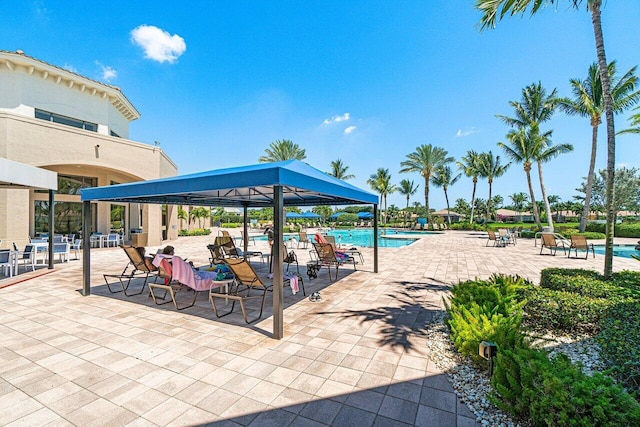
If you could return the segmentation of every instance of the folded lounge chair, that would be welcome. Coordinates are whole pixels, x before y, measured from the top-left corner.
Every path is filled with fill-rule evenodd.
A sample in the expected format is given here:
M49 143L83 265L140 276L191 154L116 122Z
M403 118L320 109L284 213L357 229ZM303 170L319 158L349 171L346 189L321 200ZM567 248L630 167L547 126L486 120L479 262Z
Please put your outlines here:
M568 256L569 258L571 255L571 249L575 250L577 259L578 255L578 250L585 250L585 259L588 259L589 250L591 250L595 259L595 251L593 243L588 243L586 237L583 235L571 235L571 242L569 247Z
M150 259L146 258L140 253L136 247L125 245L120 245L129 259L128 263L120 274L104 274L104 279L108 288L111 293L123 292L127 296L139 295L143 292L150 275L154 275L157 280L157 268L152 264ZM131 284L132 280L139 277L145 277L140 291L135 293L126 293ZM117 278L122 289L114 290L110 287L116 283L110 283L109 279Z

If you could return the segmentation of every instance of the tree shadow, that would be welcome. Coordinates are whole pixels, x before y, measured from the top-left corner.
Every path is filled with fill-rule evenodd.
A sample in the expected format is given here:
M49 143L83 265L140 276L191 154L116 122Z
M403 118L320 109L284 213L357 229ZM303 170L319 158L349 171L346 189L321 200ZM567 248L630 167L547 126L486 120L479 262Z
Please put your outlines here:
M385 295L395 301L391 304L364 310L348 310L340 312L331 311L318 312L317 314L327 314L338 315L345 319L359 319L361 324L368 322L375 322L380 323L380 333L381 337L378 341L379 345L402 349L406 351L416 350L421 345L420 340L428 337L428 332L433 322L441 313L443 309L440 297L428 299L429 293L438 293L449 290L449 286L440 283L395 281L391 283L397 288L393 292Z

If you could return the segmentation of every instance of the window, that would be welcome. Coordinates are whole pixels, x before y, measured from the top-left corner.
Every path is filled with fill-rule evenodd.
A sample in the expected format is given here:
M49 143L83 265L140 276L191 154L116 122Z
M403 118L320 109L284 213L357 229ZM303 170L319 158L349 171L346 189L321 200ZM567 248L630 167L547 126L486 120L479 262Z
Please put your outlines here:
M97 132L97 124L61 115L55 113L49 112L43 110L35 109L35 118L65 125L82 129L94 132Z
M57 194L80 195L80 190L83 188L97 187L97 178L93 177L89 177L65 175L58 174L58 187ZM48 190L33 190L37 193L48 193Z
M56 234L81 234L82 226L82 202L55 202L54 215L54 228ZM44 232L49 232L48 227L49 201L35 201L34 217L34 229L35 233ZM91 204L92 229L95 231L97 222L97 213L96 204Z
M110 206L110 210L111 224L110 228L112 232L123 234L126 228L125 215L126 211L124 205L112 204Z

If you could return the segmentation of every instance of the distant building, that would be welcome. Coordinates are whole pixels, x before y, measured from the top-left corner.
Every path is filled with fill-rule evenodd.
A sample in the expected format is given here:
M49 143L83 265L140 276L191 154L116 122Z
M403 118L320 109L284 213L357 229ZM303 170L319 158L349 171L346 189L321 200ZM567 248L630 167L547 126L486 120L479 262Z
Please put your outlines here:
M0 157L56 172L58 176L58 189L55 195L55 232L60 234L79 233L81 229L81 213L80 188L103 186L177 175L177 166L159 147L129 140L129 123L141 117L137 110L117 87L98 82L75 73L28 56L21 52L0 51ZM104 233L115 231L123 233L127 239L131 230L141 228L148 236L148 245L160 245L162 240L177 237L177 207L155 205L95 203L92 210L93 230ZM47 232L48 192L20 189L0 190L0 236L3 248L14 242L21 246L40 232Z
M448 222L448 217L450 217L450 221L453 222L459 222L459 221L464 219L466 217L465 216L454 211L453 210L447 211L447 209L443 209L441 210L432 212L431 215L433 215L441 217L446 221Z

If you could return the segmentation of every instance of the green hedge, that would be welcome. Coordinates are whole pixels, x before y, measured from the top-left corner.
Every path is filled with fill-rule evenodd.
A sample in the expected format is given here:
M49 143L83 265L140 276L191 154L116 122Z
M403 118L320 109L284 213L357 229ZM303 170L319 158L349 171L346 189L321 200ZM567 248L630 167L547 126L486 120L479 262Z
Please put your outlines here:
M626 223L616 224L614 230L614 237L623 237L640 238L640 223L632 223L624 222ZM586 227L586 231L598 232L604 234L606 228L605 224L595 223L589 222Z
M579 297L572 293L536 287L529 282L518 277L504 276L493 276L487 281L473 281L463 282L453 288L451 301L447 306L452 339L459 351L471 357L477 362L481 360L477 354L479 342L483 340L493 340L498 348L494 373L491 382L493 389L490 399L499 407L521 418L527 418L534 425L604 425L640 425L640 405L610 378L599 373L589 376L584 374L579 366L571 364L567 357L562 354L550 360L547 352L533 349L528 346L520 329L520 299L527 297L535 289L556 295L561 292ZM592 272L577 275L583 279L592 279ZM628 360L637 361L637 357Z
M202 229L199 228L190 230L182 229L184 230L179 230L178 235L181 236L198 236L207 235L211 234L211 230L207 228L208 229Z

